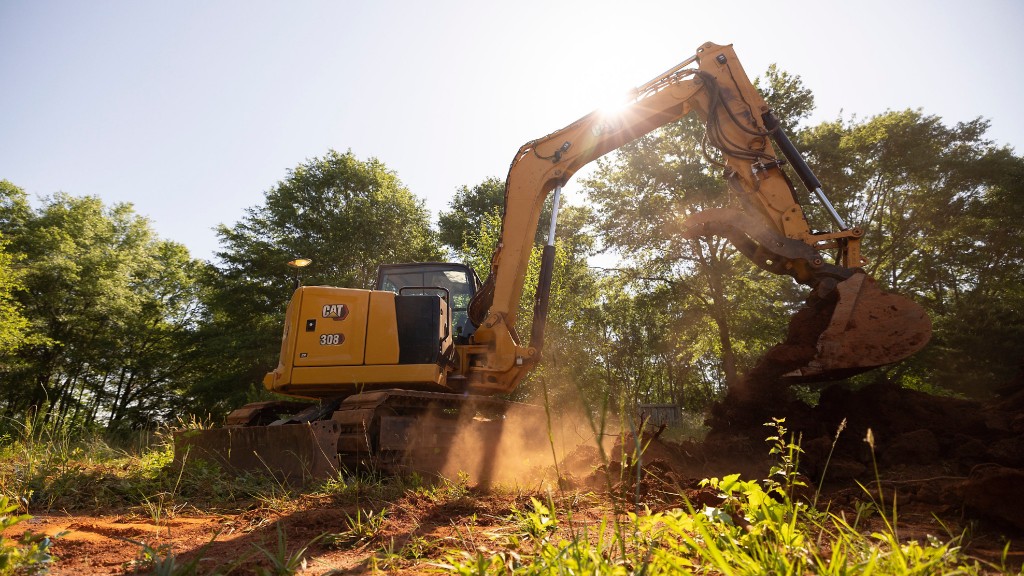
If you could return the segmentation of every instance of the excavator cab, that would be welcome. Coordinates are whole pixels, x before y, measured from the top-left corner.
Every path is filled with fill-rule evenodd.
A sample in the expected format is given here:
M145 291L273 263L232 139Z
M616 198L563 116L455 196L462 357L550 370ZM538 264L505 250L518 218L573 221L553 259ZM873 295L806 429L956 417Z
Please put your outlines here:
M376 291L390 291L400 296L439 296L447 302L450 310L450 332L457 344L466 344L476 328L469 319L468 309L469 303L481 286L479 278L471 268L463 264L451 263L414 263L382 265L378 268ZM403 322L401 313L398 321Z

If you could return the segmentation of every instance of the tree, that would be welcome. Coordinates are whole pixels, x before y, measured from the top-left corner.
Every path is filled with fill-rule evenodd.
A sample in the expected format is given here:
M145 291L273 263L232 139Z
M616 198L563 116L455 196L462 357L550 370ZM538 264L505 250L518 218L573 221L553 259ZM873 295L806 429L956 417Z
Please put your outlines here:
M451 211L441 211L438 218L439 240L457 254L462 252L472 241L496 210L500 210L504 203L505 182L495 177L491 177L472 187L464 186L459 187L449 204Z
M708 399L737 381L758 356L783 335L784 319L800 299L798 288L787 278L778 278L753 267L723 238L692 240L683 237L681 224L690 213L727 205L733 200L715 166L707 161L701 151L702 122L691 116L663 127L623 147L609 157L599 160L597 171L584 184L597 207L600 232L604 245L625 256L617 285L620 294L605 304L620 310L619 317L605 324L604 337L610 344L601 362L615 364L613 356L621 344L632 342L629 361L650 367L651 373L627 386L631 398L671 395L674 400L693 405L691 398ZM798 78L772 67L761 81L768 101L790 128L797 125L813 108L813 97ZM665 333L656 336L646 322L651 322ZM664 309L656 312L650 306L655 302Z
M0 180L0 230L5 231L0 233L0 371L4 370L5 361L24 344L31 333L29 321L23 314L22 307L15 297L15 292L23 289L23 265L18 264L24 259L24 255L10 250L10 241L7 235L16 232L28 213L29 209L24 191L7 180Z
M865 253L869 260L867 270L888 286L925 304L934 322L933 344L914 359L890 370L890 374L942 386L970 394L985 394L1012 377L1024 356L1024 306L1024 274L1024 246L1016 236L1024 198L1024 160L1005 147L998 147L984 137L989 123L980 119L948 126L941 119L918 110L890 111L861 121L838 119L812 128L799 135L802 146L815 161L817 173L852 220L866 227Z
M7 251L8 242L0 234L0 349L6 355L16 351L22 346L29 332L29 321L22 313L22 306L14 299L14 292L23 288L21 282L22 274L14 266L20 257Z
M470 253L482 249L476 243L481 229L489 225L496 216L499 227L505 205L505 182L495 177L490 177L473 187L461 186L449 203L450 211L439 212L439 237L441 242L448 247L450 252L457 257L468 258ZM550 221L553 204L550 197L545 201L539 222L546 223ZM540 225L535 236L535 242L543 244L547 241L548 226ZM489 253L493 250L493 246L484 250Z
M597 172L585 184L598 209L603 244L627 256L621 269L622 280L634 290L652 291L671 287L679 317L667 329L691 316L706 318L711 322L687 322L690 352L683 354L693 360L702 358L718 372L716 390L736 381L757 351L765 349L780 331L774 314L751 312L760 309L771 311L788 308L797 292L785 286L787 281L774 278L748 264L727 241L719 238L690 240L681 235L681 224L688 214L725 204L729 199L724 182L716 177L699 152L700 125L689 117L622 147L614 157L599 161ZM691 385L706 390L706 371L689 371ZM643 327L619 325L618 329L637 335ZM648 347L642 354L655 357L660 351Z
M772 63L763 76L755 79L754 84L771 107L774 114L787 131L798 129L802 122L806 120L814 110L814 97L812 91L804 86L800 77L779 69L777 65Z
M182 334L190 329L195 305L191 272L197 265L182 246L156 238L148 222L125 203L106 208L98 198L56 194L43 200L39 210L30 210L21 191L9 186L0 205L0 233L9 238L11 249L24 254L22 288L14 294L37 335L10 356L9 369L0 392L0 404L8 416L31 410L45 413L45 419L59 426L68 424L131 426L146 425L165 416L178 392L178 376L186 356L178 345Z
M342 154L332 150L322 157L308 160L288 172L288 176L265 193L264 204L247 209L245 216L232 227L221 226L218 230L222 249L217 253L219 264L209 269L204 282L205 322L198 336L207 370L193 390L198 405L220 411L236 406L254 394L262 394L262 376L276 365L286 304L294 288L294 272L284 264L297 257L311 258L313 263L302 271L304 283L371 289L379 264L437 260L442 256L425 207L381 161L372 158L361 162L350 151Z

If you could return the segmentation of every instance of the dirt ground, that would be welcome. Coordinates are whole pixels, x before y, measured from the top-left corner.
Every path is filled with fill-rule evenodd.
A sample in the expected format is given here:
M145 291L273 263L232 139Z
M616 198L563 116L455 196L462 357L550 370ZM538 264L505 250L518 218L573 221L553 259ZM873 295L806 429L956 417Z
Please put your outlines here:
M924 540L929 533L945 541L963 534L967 553L997 564L1008 541L1010 565L1019 566L1024 559L1024 376L1004 386L1001 397L985 402L932 396L880 381L857 390L839 386L824 389L814 407L791 398L789 390L777 388L727 399L710 412L711 432L701 441L670 442L650 428L643 436L639 468L634 460L635 444L611 446L607 462L593 443L582 444L560 459L561 480L548 482L522 468L495 489L476 488L471 481L441 499L429 491L408 490L390 501L337 502L326 496L307 495L274 510L263 506L229 512L204 511L182 504L157 518L130 512L93 516L46 512L15 528L61 535L51 548L59 558L50 573L81 576L136 573L144 544L160 558L172 553L178 565L196 561L200 574L237 566L235 573L247 574L271 565L271 556L288 557L307 545L303 574L359 574L379 569L400 573L422 573L442 561L446 550L490 550L516 533L514 511L530 509L530 496L554 494L560 510L571 508L575 521L598 526L601 519L642 505L654 510L713 503L712 494L699 486L699 479L740 472L746 478L765 478L771 465L765 439L770 433L763 423L780 415L803 449L798 466L809 487L804 497L811 501L815 486L823 486L817 503L833 512L853 514L859 503L873 499L899 508L899 537ZM344 535L357 512L389 510L372 536ZM275 554L282 534L286 538L285 553Z
M279 556L290 556L312 542L304 556L306 561L296 574L361 574L377 571L417 574L437 568L446 549L488 550L491 543L503 543L507 537L521 530L508 520L515 510L529 510L531 493L469 490L459 498L438 500L410 492L398 500L387 502L389 512L379 533L372 538L331 541L321 535L344 532L349 517L356 515L356 506L337 506L330 502L305 499L286 513L260 510L224 515L189 511L159 522L133 515L88 516L49 513L39 515L19 527L52 535L64 532L51 549L59 558L50 570L50 574L85 575L151 573L154 565L141 562L142 543L164 555L172 551L179 566L198 559L199 573L224 572L231 568L235 574L251 574L274 565L261 548L276 556L280 535L285 535L287 553ZM574 495L575 522L596 525L612 512L604 498ZM381 551L382 547L397 552L391 556ZM371 507L384 503L365 503Z
M966 533L966 551L980 558L997 563L1008 540L1012 542L1008 560L1018 566L1024 557L1024 398L1024 385L1016 383L1005 397L986 403L930 396L880 382L857 391L840 388L826 390L815 408L794 401L777 403L771 411L787 416L786 426L798 436L804 449L799 466L811 488L824 479L819 505L852 513L867 491L898 507L900 537L924 540L929 533L945 540ZM52 548L58 559L51 574L129 574L137 570L143 543L163 556L172 551L179 565L196 559L202 573L239 564L235 573L251 573L272 563L260 549L277 551L279 534L286 536L286 557L311 542L301 574L358 574L380 569L401 573L420 573L432 567L446 549L484 550L519 530L511 521L514 510L529 510L531 495L544 494L535 479L523 477L522 488L476 489L470 484L460 496L437 499L424 492L408 491L393 501L341 505L325 497L304 496L282 511L262 508L218 514L182 506L159 519L128 513L95 516L55 513L38 514L23 527L53 535L62 532ZM684 498L698 505L711 496L697 484L701 478L739 472L748 478L764 478L770 465L764 439L768 431L741 407L719 406L716 412L717 425L702 442L668 442L650 432L645 435L639 485L630 481L637 468L615 459L603 465L594 445L579 447L561 461L562 483L559 503L572 508L575 520L595 524L613 513L612 502L630 508L639 502L655 510L684 506ZM316 541L322 534L342 534L357 509L378 510L389 510L374 538ZM610 454L624 454L621 445Z

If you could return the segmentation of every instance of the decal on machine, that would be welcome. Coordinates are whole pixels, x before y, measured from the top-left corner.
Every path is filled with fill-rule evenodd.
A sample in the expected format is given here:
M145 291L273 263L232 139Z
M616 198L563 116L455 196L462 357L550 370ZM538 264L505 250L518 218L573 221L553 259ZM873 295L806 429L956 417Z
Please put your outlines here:
M343 343L345 339L343 334L335 333L330 334L322 334L319 339L320 345L324 346L328 346L339 345Z
M337 320L343 320L349 314L349 310L346 304L325 304L322 309L322 317Z

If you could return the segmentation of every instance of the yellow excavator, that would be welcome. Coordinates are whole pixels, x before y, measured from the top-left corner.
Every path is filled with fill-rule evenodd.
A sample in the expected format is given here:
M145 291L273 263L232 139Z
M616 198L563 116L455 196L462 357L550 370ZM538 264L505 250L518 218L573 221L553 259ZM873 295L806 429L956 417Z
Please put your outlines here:
M470 267L449 262L381 265L375 290L314 286L298 287L288 305L278 366L263 380L267 390L315 403L263 402L232 411L224 428L180 433L175 441L179 460L192 450L238 469L266 469L285 476L330 474L344 467L368 465L388 469L400 468L413 453L443 453L458 420L471 411L481 421L497 421L510 403L495 396L512 392L541 358L554 256L555 225L561 188L582 166L631 141L692 112L706 124L704 145L718 150L715 158L737 200L737 206L701 211L687 218L683 227L689 236L724 236L758 266L811 287L814 299L829 303L827 321L813 334L811 353L787 369L787 377L825 380L897 362L922 348L930 338L931 324L922 307L900 296L882 292L860 267L862 230L848 225L828 200L821 185L743 69L731 47L706 43L691 57L638 88L627 105L613 113L596 111L557 131L522 146L511 163L506 182L502 228L487 280L481 283ZM538 285L530 340L525 342L515 330L517 314L542 209L552 191L554 207ZM834 231L812 232L794 185L783 169L787 164L831 216ZM822 253L835 254L830 263Z

